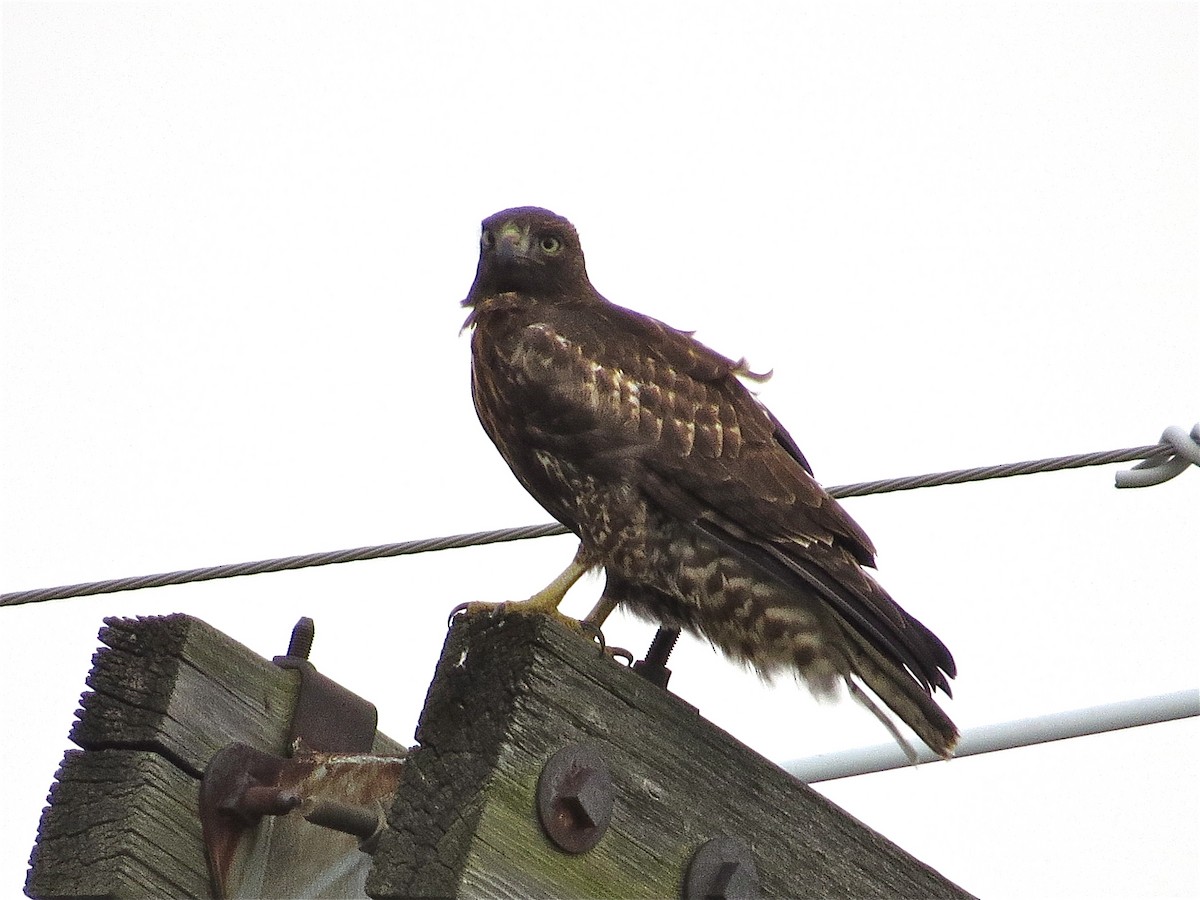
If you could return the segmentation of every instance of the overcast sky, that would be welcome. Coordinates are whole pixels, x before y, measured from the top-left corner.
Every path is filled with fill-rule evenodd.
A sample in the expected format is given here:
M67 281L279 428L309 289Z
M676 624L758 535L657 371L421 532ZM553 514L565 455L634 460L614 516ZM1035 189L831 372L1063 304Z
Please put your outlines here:
M1200 419L1197 4L1039 3L153 4L5 4L3 10L3 317L0 321L0 591L10 591L547 521L479 429L471 404L461 301L474 275L479 220L500 208L536 203L568 216L579 227L594 284L612 300L658 317L775 376L760 395L792 432L826 485L1156 442L1163 428ZM1197 686L1200 471L1148 490L1116 491L1111 467L849 500L844 504L878 544L881 582L953 649L961 672L947 710L963 728ZM192 613L268 657L282 652L297 616L316 618L315 664L379 706L382 730L409 742L453 605L528 596L571 558L570 537L0 609L0 757L6 813L0 825L0 893L17 890L104 616ZM1196 896L1200 891L1200 722L1193 720L821 785L834 801L971 891L986 897ZM885 741L886 733L854 703L820 704L791 682L766 687L695 639L680 642L671 687L719 725L777 762ZM606 628L610 642L642 652L653 629L617 615ZM602 584L593 578L573 590L564 609L583 615Z

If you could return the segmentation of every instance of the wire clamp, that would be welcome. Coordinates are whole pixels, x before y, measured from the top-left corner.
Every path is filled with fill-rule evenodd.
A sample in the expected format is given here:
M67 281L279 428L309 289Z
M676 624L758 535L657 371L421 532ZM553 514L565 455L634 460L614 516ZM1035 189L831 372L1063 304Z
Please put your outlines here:
M1180 426L1169 426L1162 434L1161 442L1170 446L1147 458L1129 470L1116 472L1116 488L1145 487L1162 483L1176 477L1191 465L1200 466L1200 421L1188 433Z
M309 660L315 629L312 618L302 617L294 628L286 655L273 657L274 664L281 668L297 671L299 679L298 693L289 728L288 748L329 752L369 753L373 745L377 724L376 706L319 672Z

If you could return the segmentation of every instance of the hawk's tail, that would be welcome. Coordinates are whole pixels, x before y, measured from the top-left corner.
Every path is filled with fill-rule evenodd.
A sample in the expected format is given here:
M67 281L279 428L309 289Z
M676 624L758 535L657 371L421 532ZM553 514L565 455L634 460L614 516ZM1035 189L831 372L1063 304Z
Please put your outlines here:
M849 669L936 753L943 758L950 759L959 736L956 726L925 689L906 669L884 655L852 627L839 623L846 638L845 653ZM847 677L846 681L852 695L879 718L915 762L913 752L881 710Z

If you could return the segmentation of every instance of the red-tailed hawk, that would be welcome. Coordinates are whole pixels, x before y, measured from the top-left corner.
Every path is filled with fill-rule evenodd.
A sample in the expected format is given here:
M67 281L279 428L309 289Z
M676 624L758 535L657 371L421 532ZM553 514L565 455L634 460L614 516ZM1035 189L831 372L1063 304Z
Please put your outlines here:
M470 308L473 398L481 423L522 485L557 519L581 539L573 564L550 585L518 608L555 614L568 588L589 568L605 568L606 590L589 619L597 627L617 604L659 623L700 634L729 656L752 666L765 677L790 672L800 674L816 695L831 695L841 681L900 736L855 682L862 681L936 753L948 758L957 739L956 727L930 696L934 687L950 693L947 678L956 675L952 655L935 635L896 604L863 568L874 564L874 549L867 535L819 485L791 436L739 379L753 377L743 361L734 362L666 324L611 303L590 284L578 235L569 221L545 209L507 209L484 220L477 274L464 305Z

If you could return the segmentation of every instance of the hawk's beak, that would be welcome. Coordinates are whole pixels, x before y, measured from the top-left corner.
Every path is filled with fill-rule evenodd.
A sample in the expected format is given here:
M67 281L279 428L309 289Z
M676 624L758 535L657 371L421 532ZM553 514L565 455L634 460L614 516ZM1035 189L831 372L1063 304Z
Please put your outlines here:
M495 253L497 259L502 262L512 262L528 258L530 243L529 234L514 223L507 223L500 230L496 238Z

